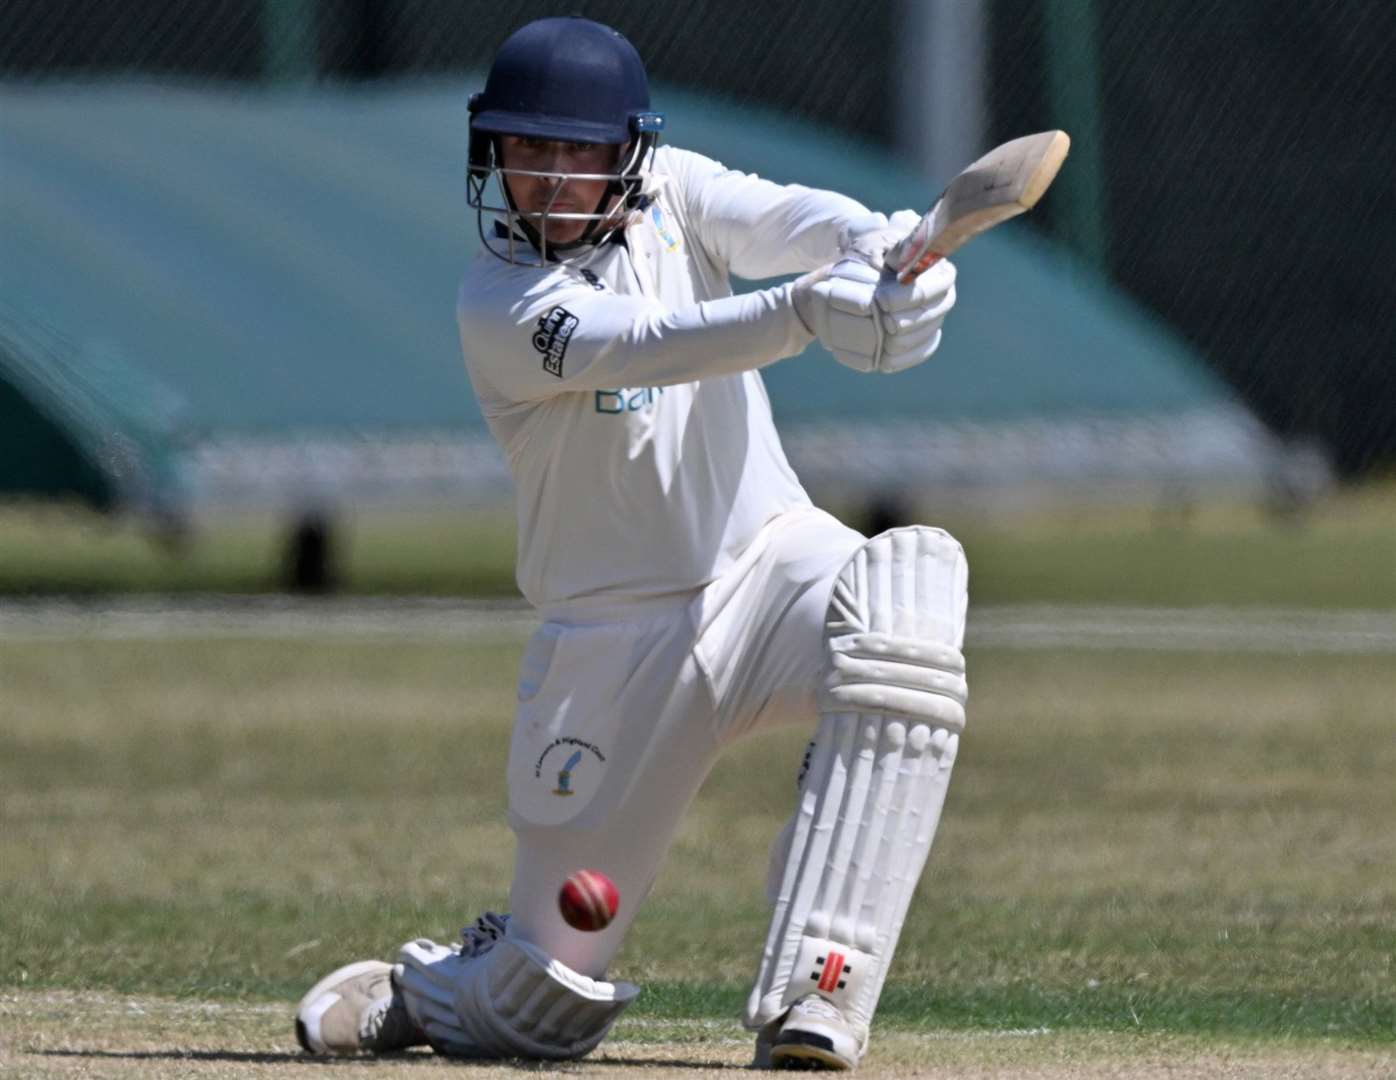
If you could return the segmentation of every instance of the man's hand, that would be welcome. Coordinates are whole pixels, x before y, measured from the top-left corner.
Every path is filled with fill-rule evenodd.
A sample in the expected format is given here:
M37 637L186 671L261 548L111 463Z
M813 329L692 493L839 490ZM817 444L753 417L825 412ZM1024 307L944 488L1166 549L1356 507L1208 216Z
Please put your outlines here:
M840 231L839 250L840 259L854 259L880 271L883 267L885 254L894 245L909 235L919 222L920 215L909 209L895 212L889 220L878 212L847 222Z
M941 324L954 303L955 267L945 260L906 286L857 260L846 259L795 280L791 296L798 317L839 362L857 371L895 373L927 360L939 345Z
M941 260L911 282L903 285L893 276L883 277L875 292L875 303L880 312L884 330L883 354L877 370L894 373L922 363L935 352L941 340L941 325L956 301L955 285L956 269L948 260Z
M880 272L859 261L845 259L798 278L793 284L792 299L796 313L805 326L841 363L860 371L876 370L883 350L883 325L874 300L875 292L882 277Z

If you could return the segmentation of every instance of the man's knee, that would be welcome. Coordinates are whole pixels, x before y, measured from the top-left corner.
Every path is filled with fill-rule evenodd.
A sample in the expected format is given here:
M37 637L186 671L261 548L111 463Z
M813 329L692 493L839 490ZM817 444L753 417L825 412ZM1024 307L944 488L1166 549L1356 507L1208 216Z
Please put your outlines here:
M875 713L960 731L964 729L967 689L962 649L967 601L967 563L961 545L945 531L918 525L879 533L856 552L834 583L825 624L826 670L820 693L820 711L854 711Z

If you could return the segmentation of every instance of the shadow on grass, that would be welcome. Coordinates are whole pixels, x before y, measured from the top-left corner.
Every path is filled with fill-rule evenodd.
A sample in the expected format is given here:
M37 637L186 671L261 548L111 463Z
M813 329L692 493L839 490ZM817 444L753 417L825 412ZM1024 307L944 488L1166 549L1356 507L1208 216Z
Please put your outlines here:
M659 1058L609 1056L603 1060L592 1062L585 1060L573 1063L574 1067L617 1068L659 1068L681 1070L685 1069L700 1070L747 1071L750 1067L744 1064L713 1060L690 1060ZM549 1067L548 1063L539 1062L538 1067ZM532 1064L519 1062L519 1065Z
M381 1063L406 1064L434 1062L437 1056L429 1051L357 1056L314 1056L297 1052L228 1051L204 1050L127 1051L64 1049L28 1050L35 1056L82 1059L138 1061L188 1061L254 1064L290 1064L335 1066L356 1065L372 1067ZM569 1062L518 1060L468 1060L472 1065L486 1065L526 1072L555 1071L561 1065L569 1070L660 1067L674 1069L746 1071L747 1066L720 1061L679 1060L645 1057L615 1056L611 1054L603 1060Z
M29 1050L35 1056L101 1060L218 1062L252 1064L357 1065L371 1066L380 1061L391 1061L396 1064L411 1063L416 1059L427 1064L435 1055L424 1053L415 1054L409 1053L355 1057L318 1057L296 1052L194 1050L128 1051L64 1049Z

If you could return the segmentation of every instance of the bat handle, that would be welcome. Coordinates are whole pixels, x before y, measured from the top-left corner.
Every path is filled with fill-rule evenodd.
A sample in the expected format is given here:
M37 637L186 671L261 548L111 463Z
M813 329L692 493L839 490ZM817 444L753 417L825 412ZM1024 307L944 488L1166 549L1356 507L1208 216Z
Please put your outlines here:
M912 282L922 273L941 259L943 255L932 250L926 250L917 260L902 271L898 276L898 281L902 284L908 284Z

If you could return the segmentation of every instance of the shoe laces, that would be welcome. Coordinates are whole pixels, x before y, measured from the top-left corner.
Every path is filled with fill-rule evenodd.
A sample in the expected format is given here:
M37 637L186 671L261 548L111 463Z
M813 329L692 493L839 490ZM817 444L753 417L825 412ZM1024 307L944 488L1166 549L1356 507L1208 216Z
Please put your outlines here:
M462 929L461 955L467 957L477 956L489 951L496 943L506 935L509 919L509 915L492 912L485 912L471 925Z
M367 1046L394 1046L407 1043L416 1030L415 1025L399 997L395 993L375 1001L363 1015L359 1030L360 1044Z
M823 1019L845 1022L843 1014L839 1008L819 995L809 995L799 1001L794 1009L802 1015Z

